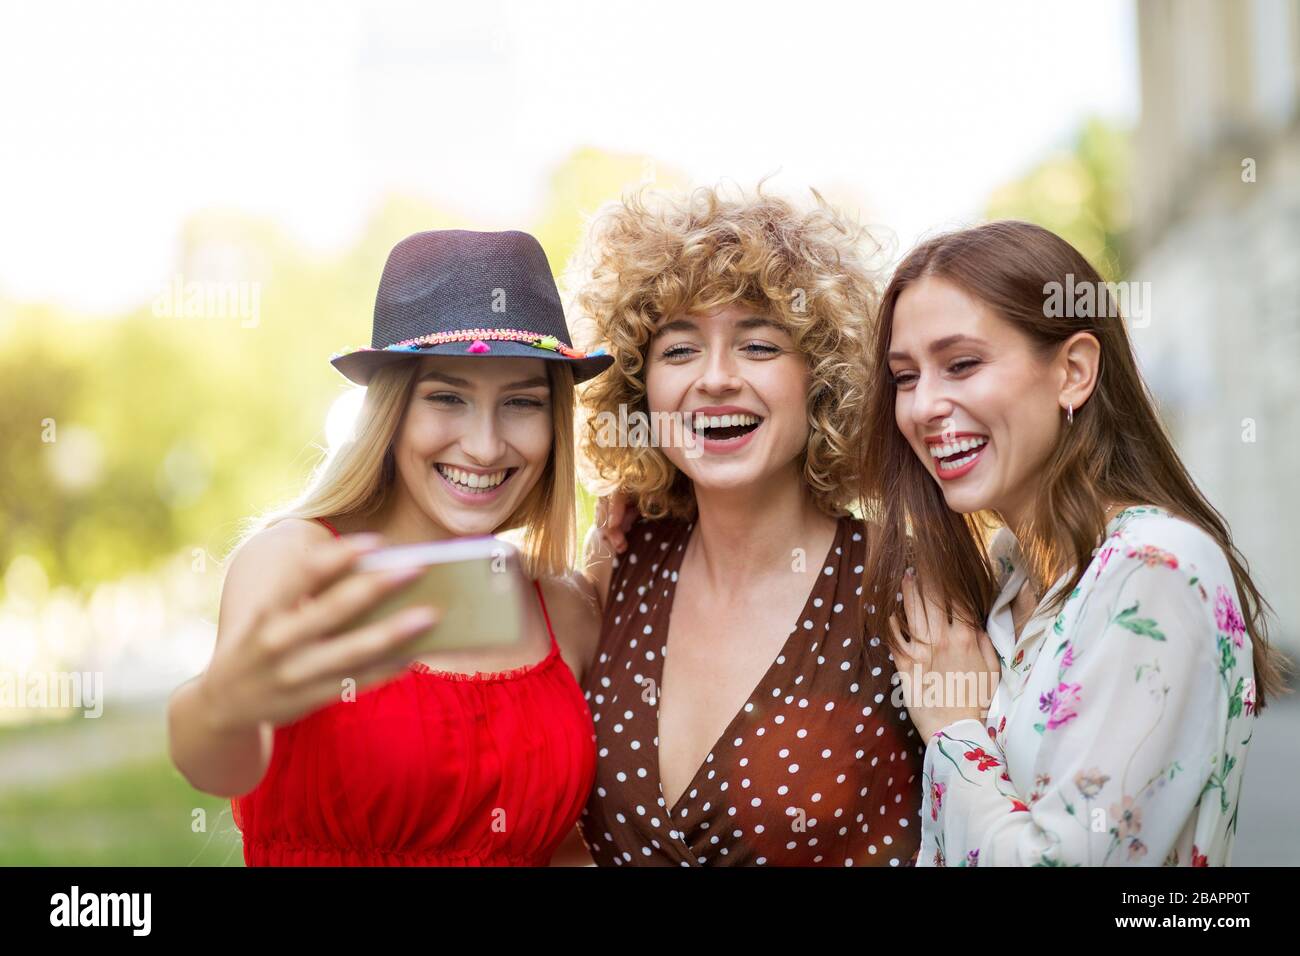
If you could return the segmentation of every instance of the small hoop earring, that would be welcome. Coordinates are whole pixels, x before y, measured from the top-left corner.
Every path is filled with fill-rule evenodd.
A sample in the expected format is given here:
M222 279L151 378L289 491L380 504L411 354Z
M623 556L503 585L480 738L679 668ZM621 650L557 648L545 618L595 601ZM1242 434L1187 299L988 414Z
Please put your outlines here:
M1072 403L1069 402L1067 412L1067 424L1073 424L1074 416Z

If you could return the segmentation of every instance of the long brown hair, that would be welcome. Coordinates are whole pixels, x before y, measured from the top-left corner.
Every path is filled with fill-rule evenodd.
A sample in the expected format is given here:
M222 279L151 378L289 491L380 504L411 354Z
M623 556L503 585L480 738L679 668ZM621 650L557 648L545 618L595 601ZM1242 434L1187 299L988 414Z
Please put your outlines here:
M1029 337L1039 354L1046 357L1075 333L1090 332L1101 345L1097 383L1084 409L1078 410L1043 468L1028 530L1020 537L1024 553L1037 582L1049 584L1069 573L1068 585L1054 594L1049 610L1059 611L1091 561L1105 527L1106 504L1150 503L1192 522L1215 540L1229 562L1246 626L1252 640L1258 711L1269 697L1284 690L1285 660L1268 644L1267 619L1270 608L1258 590L1221 514L1205 499L1175 452L1140 374L1122 316L1098 273L1076 249L1052 232L1023 221L998 221L933 237L907 254L886 288L869 358L871 376L862 451L861 490L877 526L864 574L864 593L870 594L867 621L870 631L894 642L889 620L897 611L896 595L906 567L912 566L940 605L968 624L982 629L995 596L995 580L986 545L998 519L988 511L963 516L948 508L942 492L895 423L896 388L887 367L894 311L902 291L924 277L939 277L957 286ZM1093 308L1047 309L1045 295L1054 282L1057 289L1088 286L1097 293Z

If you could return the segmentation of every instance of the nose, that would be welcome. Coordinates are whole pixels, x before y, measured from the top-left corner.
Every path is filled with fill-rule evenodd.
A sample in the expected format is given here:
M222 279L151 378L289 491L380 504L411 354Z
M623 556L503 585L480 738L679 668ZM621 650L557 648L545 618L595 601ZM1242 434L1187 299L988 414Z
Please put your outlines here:
M715 347L710 349L703 372L697 383L697 388L710 396L726 394L737 391L742 387L743 383L737 373L735 359L730 349L726 347Z
M466 416L466 430L461 434L459 442L463 451L478 466L487 467L501 460L505 453L506 445L494 409L489 405L481 409L478 415Z
M942 424L953 416L954 405L940 376L922 373L911 391L912 398L911 413L914 426L931 427L937 424Z

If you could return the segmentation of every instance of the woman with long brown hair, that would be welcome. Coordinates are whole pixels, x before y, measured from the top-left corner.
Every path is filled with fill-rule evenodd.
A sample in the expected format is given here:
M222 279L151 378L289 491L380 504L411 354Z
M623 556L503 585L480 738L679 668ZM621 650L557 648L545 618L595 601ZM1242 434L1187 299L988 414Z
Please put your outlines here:
M1173 449L1138 370L1115 295L1080 253L1059 237L1029 223L1002 221L939 236L914 249L901 263L886 290L872 352L873 376L862 460L863 494L878 503L878 524L865 574L869 631L888 635L910 715L926 741L920 865L1228 864L1253 718L1283 685L1281 660L1268 646L1264 603L1223 519L1199 491Z

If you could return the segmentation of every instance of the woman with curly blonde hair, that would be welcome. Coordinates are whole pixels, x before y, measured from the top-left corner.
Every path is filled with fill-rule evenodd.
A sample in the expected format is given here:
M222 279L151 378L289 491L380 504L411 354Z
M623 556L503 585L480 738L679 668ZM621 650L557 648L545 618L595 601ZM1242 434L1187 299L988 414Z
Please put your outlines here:
M588 541L588 570L602 603L602 627L597 656L583 682L597 734L597 783L578 826L599 865L897 865L912 860L919 836L919 740L889 697L893 668L878 637L864 635L861 578L868 529L850 511L856 479L853 453L865 396L864 343L878 297L863 233L820 199L806 211L770 195L736 196L701 188L686 197L638 196L607 208L593 223L579 270L574 309L615 358L614 368L582 394L587 420L580 439L592 483L615 503L601 508L607 527ZM673 422L672 441L634 426L646 418ZM623 535L623 504L633 519Z

